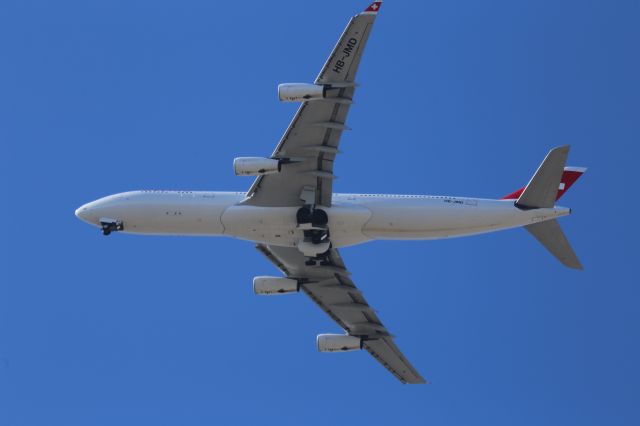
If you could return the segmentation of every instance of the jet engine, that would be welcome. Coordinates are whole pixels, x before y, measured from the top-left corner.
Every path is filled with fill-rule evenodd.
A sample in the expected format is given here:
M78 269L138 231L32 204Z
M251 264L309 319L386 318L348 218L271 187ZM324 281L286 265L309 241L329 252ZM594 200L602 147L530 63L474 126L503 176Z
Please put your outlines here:
M280 172L281 168L282 160L258 157L239 157L234 159L233 166L235 175L240 176L254 176L272 174Z
M303 102L313 100L322 99L326 97L326 93L327 87L323 85L300 83L287 83L278 85L278 96L280 101L285 102Z
M299 285L298 280L280 277L258 276L253 279L253 290L256 295L275 295L291 293L299 291Z
M338 352L353 351L362 349L362 339L358 337L348 335L330 334L321 334L317 336L317 347L319 352Z

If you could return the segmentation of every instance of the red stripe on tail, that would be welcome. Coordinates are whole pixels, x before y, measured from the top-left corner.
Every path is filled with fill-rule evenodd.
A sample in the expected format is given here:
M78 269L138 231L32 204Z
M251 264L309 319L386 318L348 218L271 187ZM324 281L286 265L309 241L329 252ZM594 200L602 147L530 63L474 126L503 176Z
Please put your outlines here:
M578 179L586 170L586 168L572 167L565 167L561 181L556 198L556 201L561 198L564 194ZM511 199L517 200L525 189L525 186L512 193L501 198L506 200Z

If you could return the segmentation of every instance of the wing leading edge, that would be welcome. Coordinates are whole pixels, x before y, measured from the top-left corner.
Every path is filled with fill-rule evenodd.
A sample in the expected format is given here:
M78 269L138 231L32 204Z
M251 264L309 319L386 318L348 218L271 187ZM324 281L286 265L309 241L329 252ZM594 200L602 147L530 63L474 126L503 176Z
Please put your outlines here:
M395 344L391 335L350 278L347 270L337 250L332 249L329 256L322 265L312 266L306 265L304 255L294 247L281 247L258 244L257 248L277 267L288 277L301 281L300 288L349 335L363 338L363 347L378 361L403 383L414 384L426 383L423 378L408 361Z

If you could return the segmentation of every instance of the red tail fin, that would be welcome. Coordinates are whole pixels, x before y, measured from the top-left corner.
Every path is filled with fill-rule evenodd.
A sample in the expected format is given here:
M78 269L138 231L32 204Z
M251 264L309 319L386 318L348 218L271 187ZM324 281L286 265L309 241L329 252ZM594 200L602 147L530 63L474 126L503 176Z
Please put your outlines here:
M565 167L561 181L556 198L556 200L560 199L564 194L578 179L586 170L586 168L578 167ZM502 199L518 199L524 190L525 188L524 186L516 191L506 196L502 197Z

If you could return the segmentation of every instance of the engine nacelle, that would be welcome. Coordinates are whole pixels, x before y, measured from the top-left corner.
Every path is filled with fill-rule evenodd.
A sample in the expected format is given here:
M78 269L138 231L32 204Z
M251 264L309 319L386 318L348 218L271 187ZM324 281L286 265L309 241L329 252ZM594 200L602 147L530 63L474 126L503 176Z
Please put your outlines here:
M338 352L353 351L362 349L362 339L354 336L337 334L321 334L317 336L317 349L321 352Z
M278 96L280 101L285 102L303 102L313 100L322 99L326 97L326 86L313 84L299 83L287 83L278 85Z
M291 293L299 291L299 284L297 280L288 278L264 276L258 276L253 279L253 290L256 295L275 295Z
M234 159L233 166L235 175L242 176L254 176L271 174L280 172L282 160L258 157L239 157Z

